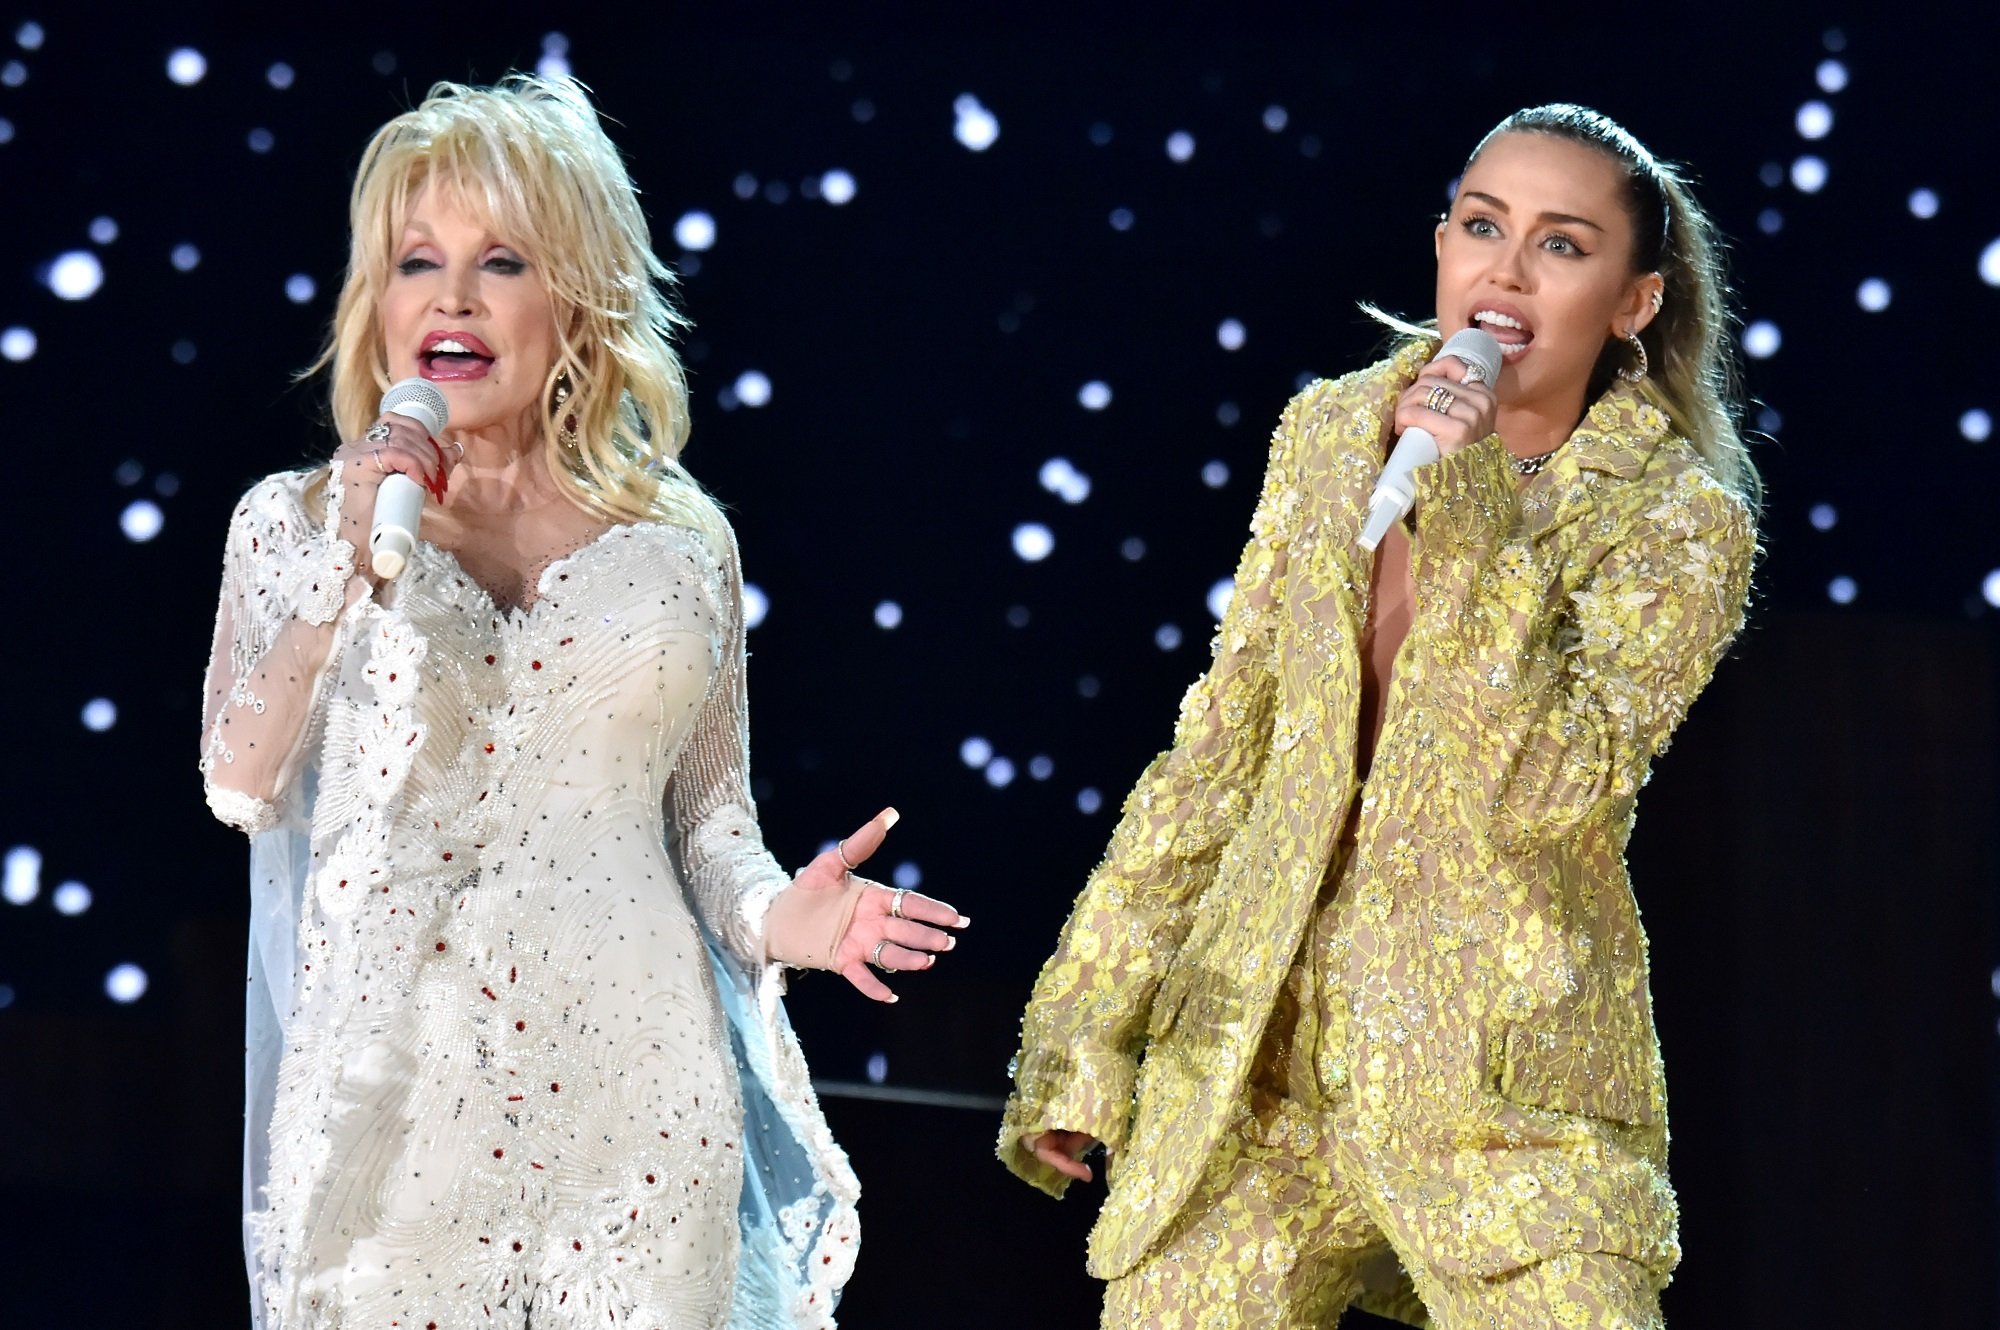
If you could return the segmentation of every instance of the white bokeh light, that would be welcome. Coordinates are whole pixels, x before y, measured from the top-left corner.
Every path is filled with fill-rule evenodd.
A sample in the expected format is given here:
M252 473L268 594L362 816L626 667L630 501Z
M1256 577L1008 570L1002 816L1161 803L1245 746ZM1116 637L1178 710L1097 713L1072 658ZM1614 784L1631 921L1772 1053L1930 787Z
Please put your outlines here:
M1039 470L1038 480L1042 488L1060 497L1068 504L1079 504L1089 497L1092 485L1089 477L1075 468L1065 457L1054 457L1045 462Z
M1777 208L1764 208L1758 215L1757 224L1760 231L1768 235L1776 234L1782 230L1784 222L1782 213Z
M1847 87L1849 79L1848 71L1843 62L1830 58L1820 62L1815 71L1815 80L1822 91L1830 94L1839 93Z
M1990 438L1992 431L1992 420L1988 411L1978 408L1972 408L1963 413L1958 422L1960 433L1968 442L1983 443Z
M692 252L702 252L712 248L716 238L716 224L711 214L700 210L692 210L682 215L676 222L673 229L674 240L682 249Z
M41 24L31 20L22 23L15 32L15 40L22 49L32 51L40 49L45 39L46 34Z
M116 241L120 229L115 219L109 216L99 216L90 223L88 233L94 244L107 245Z
M183 272L192 271L201 261L200 251L194 244L184 242L175 246L170 255L170 261L177 270Z
M1232 578L1223 578L1213 583L1206 596L1206 603L1212 619L1220 624L1226 614L1233 596L1234 584Z
M572 70L568 57L570 46L568 38L562 32L550 32L543 37L542 52L537 62L537 73L546 78L559 78L571 75Z
M1982 583L1981 594L1985 601L1990 605L1996 608L2000 608L2000 568L1996 568L1987 574Z
M93 894L86 884L76 881L65 881L52 892L51 902L58 913L68 916L80 915L89 909L93 901Z
M762 371L752 369L742 372L732 385L737 399L745 406L759 408L768 404L772 395L772 382Z
M147 499L138 499L127 505L120 515L120 526L123 533L128 539L136 543L143 543L151 540L160 533L164 520L164 514L157 504Z
M1078 791L1076 803L1078 810L1085 815L1091 815L1097 813L1103 805L1103 800L1100 792L1095 787L1086 787Z
M1182 631L1177 624L1167 623L1156 629L1154 636L1155 645L1162 651L1173 651L1178 649L1183 641Z
M1742 346L1747 355L1756 359L1764 359L1776 354L1782 343L1782 335L1776 324L1767 320L1759 320L1749 324L1743 331Z
M1809 140L1823 139L1831 130L1833 125L1833 113L1831 107L1823 101L1811 100L1801 105L1796 114L1795 127L1800 136Z
M995 142L1001 130L997 117L971 93L963 93L954 100L954 138L973 152L983 152Z
M1980 256L1978 268L1982 280L1989 286L2000 287L2000 239L1995 239L1986 246Z
M959 752L961 761L969 768L982 769L993 757L993 748L989 741L980 736L971 736L962 742Z
M1011 784L1016 775L1015 763L1003 756L995 756L985 766L984 775L988 784L995 788L1003 788Z
M1121 206L1113 209L1108 218L1110 224L1113 229L1121 232L1130 230L1136 220L1134 212L1129 208Z
M115 725L117 718L116 704L107 698L100 697L89 700L82 709L81 720L85 728L94 732L106 732Z
M1886 281L1879 278L1870 278L1863 281L1857 290L1857 302L1863 310L1870 312L1880 312L1888 307L1891 301L1891 289Z
M36 899L40 893L41 854L32 847L23 845L10 848L4 859L4 876L0 876L0 894L9 904L26 905Z
M1204 486L1213 489L1220 489L1227 484L1230 472L1226 463L1217 459L1208 461L1202 468L1201 476Z
M1031 522L1018 525L1014 528L1011 538L1012 547L1017 557L1027 562L1039 562L1049 556L1054 546L1054 535L1046 525Z
M1807 154L1798 158L1791 164L1790 177L1795 188L1804 193L1816 193L1826 184L1829 173L1827 163L1818 156Z
M271 131L265 128L260 127L251 129L247 137L247 144L251 151L261 154L270 152L275 143L275 138Z
M824 173L819 180L821 196L828 203L835 206L845 205L855 197L857 186L854 176L844 169L833 169Z
M1918 188L1909 195L1907 205L1912 215L1918 218L1927 220L1935 217L1939 211L1940 200L1936 192L1928 188Z
M1247 331L1244 324L1239 319L1229 318L1222 321L1217 330L1217 341L1222 348L1232 352L1241 349L1247 338Z
M1809 521L1814 528L1822 532L1832 530L1838 523L1838 513L1833 504L1823 502L1813 505L1809 512Z
M1077 400L1086 410L1099 411L1105 409L1111 403L1113 394L1109 385L1100 380L1092 380L1083 384L1078 391Z
M1218 423L1225 427L1233 427L1241 420L1241 410L1237 403L1230 401L1224 401L1218 405L1216 416Z
M15 129L12 121L4 117L0 117L0 145L10 143L15 136Z
M1128 537L1120 543L1120 554L1127 562L1136 562L1142 560L1148 551L1145 541L1138 537Z
M1053 775L1055 769L1055 765L1052 759L1046 755L1038 754L1031 758L1028 765L1028 772L1031 778L1037 781L1045 781Z
M166 72L171 81L182 86L191 86L200 82L207 72L207 62L201 52L191 47L184 47L174 50L169 56L166 63Z
M33 357L38 347L38 339L31 329L20 326L11 326L0 332L0 357L16 363L23 362Z
M900 604L892 600L885 600L877 604L873 612L874 622L883 630L892 630L902 625L904 614Z
M113 1000L120 1003L136 1002L148 989L148 978L144 970L136 964L124 963L112 969L106 976L104 985L107 995Z
M47 284L50 290L61 299L75 301L86 299L95 294L102 286L104 274L101 262L94 254L79 250L62 253L52 262L47 272Z
M0 85L10 88L20 87L26 82L28 75L27 65L18 60L10 60L0 67Z
M742 593L744 620L746 630L758 628L765 620L769 611L769 601L765 592L755 584L746 582L743 586Z
M1267 130L1273 133L1283 132L1289 121L1287 109L1280 105L1274 104L1266 108L1262 116L1262 123Z
M1853 603L1858 593L1858 586L1854 579L1848 576L1837 576L1828 583L1827 590L1828 598L1837 604L1844 605Z
M1166 150L1170 159L1178 163L1188 162L1195 153L1195 138L1187 131L1176 131L1167 138Z
M914 889L921 885L922 879L921 869L915 862L905 861L896 865L892 875L892 881L895 886L905 889Z
M876 1051L869 1056L865 1065L865 1074L869 1083L879 1085L885 1083L888 1075L888 1064L885 1052Z
M316 293L316 283L310 275L302 273L295 273L288 277L285 283L285 294L292 303L305 304L311 301Z
M267 68L265 78L270 87L277 90L286 90L293 86L296 76L294 68L288 63L282 61L274 63Z

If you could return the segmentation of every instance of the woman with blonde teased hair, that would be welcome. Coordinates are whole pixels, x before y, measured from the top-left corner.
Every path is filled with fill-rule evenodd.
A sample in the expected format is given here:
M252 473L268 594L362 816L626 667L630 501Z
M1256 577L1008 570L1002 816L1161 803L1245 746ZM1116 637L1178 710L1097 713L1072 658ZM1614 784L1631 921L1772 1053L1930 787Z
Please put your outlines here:
M1090 1270L1107 1281L1105 1327L1329 1328L1355 1303L1439 1330L1658 1327L1660 1290L1679 1257L1661 1070L1650 1010L1646 947L1623 858L1638 788L1741 623L1755 548L1756 477L1736 432L1718 251L1708 222L1675 172L1602 114L1559 104L1517 112L1481 141L1436 232L1436 318L1378 365L1308 387L1285 409L1211 669L1188 690L1171 748L1145 772L1034 991L999 1149L1009 1167L1050 1192L1092 1175L1080 1156L1098 1142L1110 1149L1110 1193L1091 1239ZM1396 524L1371 557L1356 542L1390 443L1421 425L1443 455L1419 471L1412 525ZM1501 345L1496 380L1438 351L1439 339L1479 325Z
M252 836L252 888L245 1241L257 1323L265 1326L826 1327L858 1249L855 1179L827 1131L779 999L784 965L836 969L872 998L895 1000L872 970L926 969L966 921L945 904L854 875L896 819L888 809L792 879L763 847L748 784L741 571L728 523L676 460L689 426L672 309L631 182L579 84L517 75L488 90L445 84L375 135L352 190L350 267L325 355L340 444L325 466L259 481L237 507L227 542L200 766L213 811ZM419 541L401 570L372 567L366 539L379 485L399 473L426 487ZM412 378L442 394L450 421L434 438L412 416L380 410L386 388Z

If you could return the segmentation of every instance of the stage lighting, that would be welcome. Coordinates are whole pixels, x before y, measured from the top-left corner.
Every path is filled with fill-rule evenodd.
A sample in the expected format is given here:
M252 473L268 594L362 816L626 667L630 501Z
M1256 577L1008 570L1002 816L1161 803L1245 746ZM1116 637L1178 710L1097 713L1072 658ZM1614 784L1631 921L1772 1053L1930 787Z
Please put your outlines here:
M1112 400L1112 389L1102 380L1091 380L1082 385L1078 392L1077 400L1086 410L1097 411L1105 409Z
M1170 652L1178 649L1183 641L1182 631L1176 624L1166 623L1157 628L1154 635L1155 645L1162 651Z
M1830 581L1827 587L1827 595L1835 604L1846 605L1850 604L1855 600L1858 593L1858 585L1852 577L1844 576L1837 576Z
M166 66L167 75L174 83L184 86L191 86L200 82L207 72L207 62L201 52L190 47L183 47L175 50L169 55Z
M746 631L759 627L767 616L769 609L769 601L764 591L754 583L745 582L742 589L744 624Z
M1227 464L1217 458L1204 464L1201 471L1201 476L1204 486L1213 489L1220 489L1227 484L1230 473Z
M993 750L989 741L980 736L972 736L963 741L958 754L966 766L976 769L983 768L993 758Z
M149 500L141 499L132 502L121 512L120 527L126 537L135 543L144 543L156 537L163 526L164 514L158 505Z
M51 291L64 301L79 301L91 297L101 288L104 275L101 262L94 254L80 250L66 252L58 256L51 264L47 272L46 283Z
M1023 523L1015 527L1011 538L1013 550L1025 562L1040 562L1053 551L1054 539L1053 534L1047 526L1039 523Z
M1831 504L1822 502L1814 505L1809 512L1809 521L1815 529L1823 532L1832 530L1838 523L1837 509Z
M122 1004L128 1004L136 1001L146 993L148 986L148 978L144 970L136 964L126 963L117 966L107 974L104 985L106 993L113 1000Z
M1742 344L1745 354L1756 359L1766 359L1775 354L1782 344L1782 337L1777 325L1767 320L1758 320L1748 325L1743 331Z
M1076 805L1079 811L1087 815L1095 814L1101 809L1103 801L1100 793L1095 787L1085 787L1079 791L1076 800Z
M1205 598L1207 607L1213 620L1219 624L1225 617L1230 603L1233 597L1234 585L1232 578L1224 578L1213 583Z
M1196 145L1194 137L1186 131L1176 131L1167 138L1166 150L1170 159L1177 163L1184 163L1190 160L1194 154Z
M1222 321L1217 330L1217 342L1226 351L1236 351L1242 348L1246 341L1247 331L1244 324L1235 318L1229 318Z

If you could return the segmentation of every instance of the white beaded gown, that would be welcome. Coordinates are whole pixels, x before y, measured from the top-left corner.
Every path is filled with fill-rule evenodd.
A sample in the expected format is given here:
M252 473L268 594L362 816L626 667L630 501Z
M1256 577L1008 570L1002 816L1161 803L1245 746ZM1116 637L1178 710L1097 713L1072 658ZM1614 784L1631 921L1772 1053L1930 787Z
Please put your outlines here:
M370 594L338 529L338 463L318 494L300 472L272 476L247 493L231 521L210 681L203 777L215 814L253 837L245 1229L254 1316L261 1327L614 1327L755 1330L827 1326L858 1249L855 1178L826 1129L764 954L763 915L788 878L763 846L748 789L740 576L733 547L663 523L616 526L546 564L533 602L503 612L448 553L422 543L401 577Z

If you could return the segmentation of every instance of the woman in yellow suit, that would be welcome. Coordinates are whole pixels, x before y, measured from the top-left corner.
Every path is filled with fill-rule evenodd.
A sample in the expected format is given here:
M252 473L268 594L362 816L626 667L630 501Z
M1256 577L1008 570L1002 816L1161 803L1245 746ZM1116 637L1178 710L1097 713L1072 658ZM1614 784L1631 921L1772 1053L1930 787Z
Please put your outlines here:
M1741 623L1755 549L1756 476L1737 433L1719 258L1711 226L1676 174L1607 117L1569 105L1511 115L1478 146L1437 233L1437 321L1380 364L1303 390L1285 409L1211 669L1185 695L1172 747L1144 772L1033 993L999 1148L1009 1167L1051 1193L1091 1174L1079 1157L1096 1141L1108 1148L1111 1188L1089 1248L1108 1326L1332 1327L1349 1304L1435 1327L1653 1327L1678 1252L1661 1065L1649 1007L1647 949L1623 860L1637 789ZM1437 437L1442 458L1419 470L1414 512L1369 556L1355 540L1392 439L1414 425ZM1484 326L1504 350L1497 383L1437 354L1438 337Z

